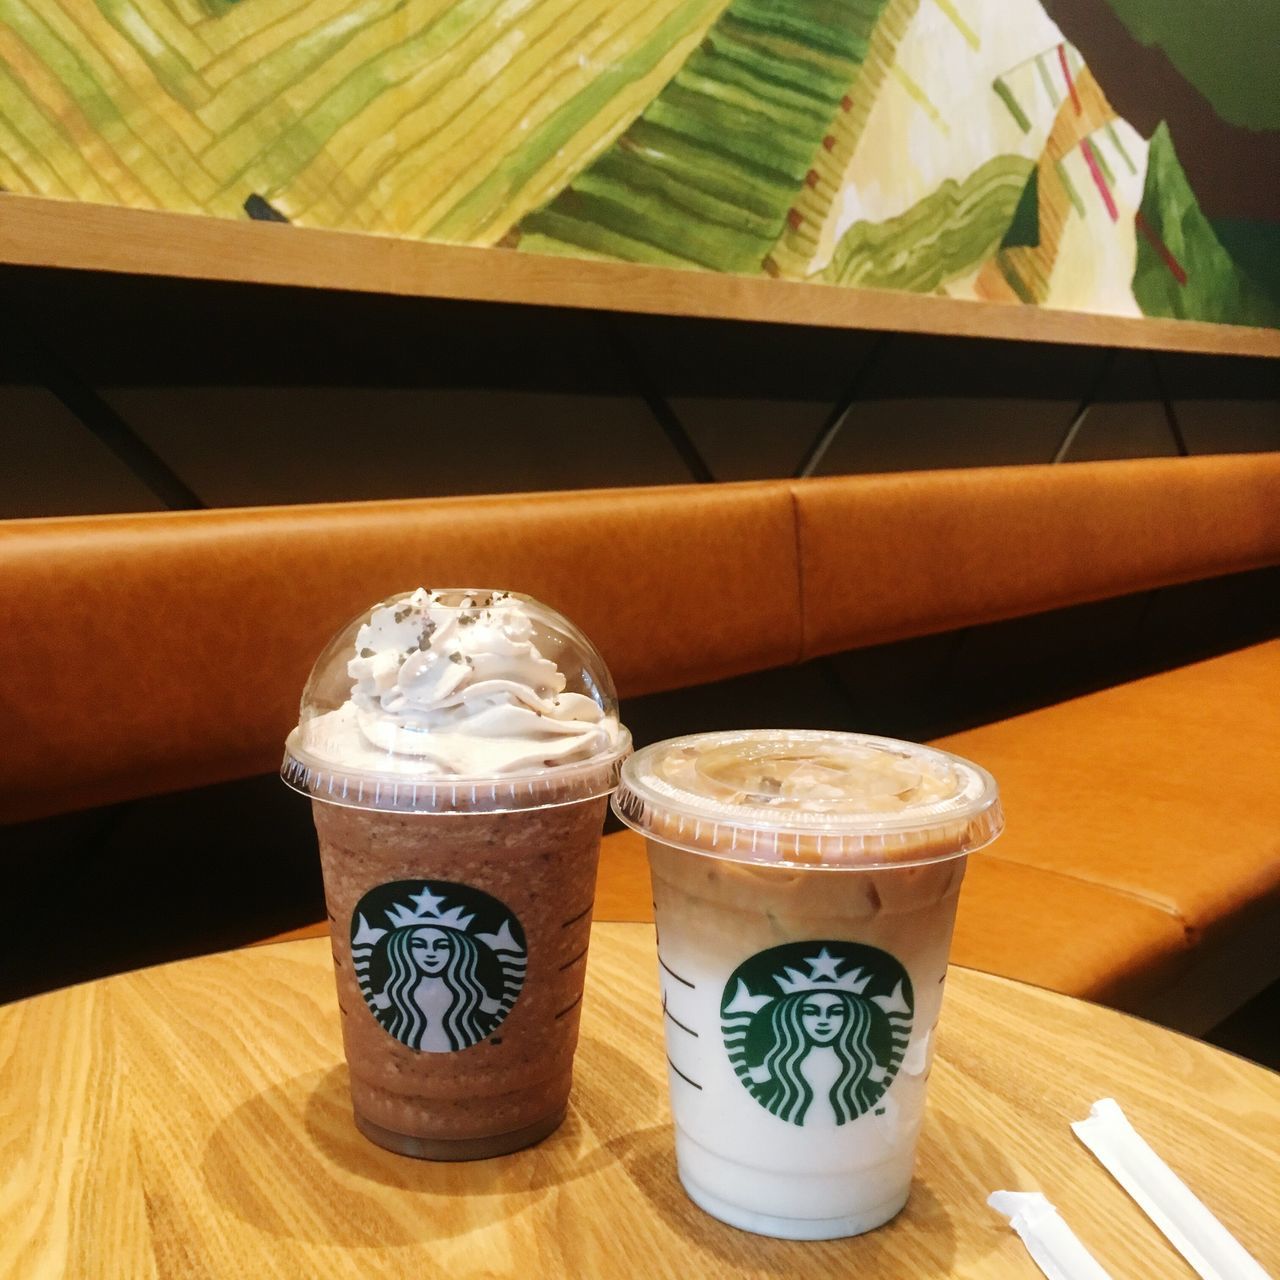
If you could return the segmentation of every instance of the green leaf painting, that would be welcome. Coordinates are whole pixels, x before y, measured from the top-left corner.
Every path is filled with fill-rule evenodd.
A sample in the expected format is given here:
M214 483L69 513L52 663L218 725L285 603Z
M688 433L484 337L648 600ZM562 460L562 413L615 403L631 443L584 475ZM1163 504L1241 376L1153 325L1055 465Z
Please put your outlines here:
M822 278L831 283L928 292L977 265L1000 245L1026 191L1035 187L1035 168L1033 162L1017 156L995 156L961 184L948 179L933 194L898 217L879 224L856 222L842 237Z
M1145 314L1185 319L1280 326L1280 307L1265 291L1244 274L1224 248L1201 211L1178 160L1169 131L1163 123L1157 128L1149 147L1146 180L1138 221L1137 263L1133 281L1133 293Z
M733 0L685 65L620 139L553 201L521 223L520 246L527 250L566 252L574 247L637 261L705 267L723 271L757 272L782 234L791 205L805 181L814 155L864 59L883 0Z
M1038 246L1040 242L1039 217L1040 219L1038 169L1032 168L1020 195L1011 220L1000 243L1001 248Z

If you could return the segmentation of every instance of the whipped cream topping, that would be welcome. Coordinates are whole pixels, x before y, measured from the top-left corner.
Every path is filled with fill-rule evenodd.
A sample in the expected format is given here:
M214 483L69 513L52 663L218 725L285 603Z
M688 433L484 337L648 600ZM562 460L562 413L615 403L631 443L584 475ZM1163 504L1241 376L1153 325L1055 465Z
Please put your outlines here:
M435 592L420 588L407 597L374 608L356 633L355 654L346 665L353 686L348 703L309 722L305 742L312 753L350 768L425 776L494 778L592 759L619 749L622 733L617 718L584 694L566 691L567 677L539 648L534 621L524 600L503 592Z

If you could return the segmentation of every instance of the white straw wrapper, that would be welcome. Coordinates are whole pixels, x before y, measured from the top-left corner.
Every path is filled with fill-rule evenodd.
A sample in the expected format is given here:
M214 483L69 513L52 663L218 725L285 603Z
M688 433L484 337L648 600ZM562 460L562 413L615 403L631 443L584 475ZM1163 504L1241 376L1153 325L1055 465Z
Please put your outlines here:
M1078 1239L1045 1196L1038 1192L995 1191L989 1197L987 1203L1009 1219L1011 1226L1021 1238L1035 1263L1049 1280L1110 1280L1109 1276Z
M1265 1271L1135 1131L1114 1099L1103 1099L1093 1104L1089 1118L1072 1124L1073 1131L1204 1280L1270 1280Z

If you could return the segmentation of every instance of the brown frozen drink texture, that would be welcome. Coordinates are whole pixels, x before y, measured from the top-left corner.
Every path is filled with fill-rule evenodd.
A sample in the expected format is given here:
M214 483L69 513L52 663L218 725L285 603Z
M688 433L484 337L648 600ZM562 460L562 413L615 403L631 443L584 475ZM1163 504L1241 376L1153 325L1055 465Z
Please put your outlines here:
M571 1089L604 811L629 744L604 661L567 619L535 601L512 593L453 589L407 593L375 606L341 631L317 662L281 769L287 783L311 797L324 877L340 1014L356 1124L373 1142L406 1155L456 1161L504 1154L540 1140L561 1124Z
M316 802L314 807L329 913L344 1041L358 1125L424 1142L400 1142L406 1153L448 1158L492 1153L513 1135L553 1131L565 1113L577 1040L600 839L606 797L565 806L522 813L444 815L365 812ZM352 966L351 923L359 901L372 888L392 881L422 881L467 884L504 904L520 922L527 941L528 967L518 999L494 1033L462 1052L422 1053L393 1040L368 1011ZM447 1143L463 1144L451 1157Z

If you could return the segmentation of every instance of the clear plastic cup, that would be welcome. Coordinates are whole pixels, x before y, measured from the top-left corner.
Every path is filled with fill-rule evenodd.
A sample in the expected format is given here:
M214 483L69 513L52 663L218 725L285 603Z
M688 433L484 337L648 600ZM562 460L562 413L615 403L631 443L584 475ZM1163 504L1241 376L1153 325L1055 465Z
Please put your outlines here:
M286 783L311 797L319 841L355 1123L373 1142L403 1154L445 1160L484 1158L526 1147L552 1132L563 1119L571 1084L604 810L630 745L607 667L591 643L564 616L526 596L486 589L404 593L365 611L339 631L317 661L303 695L299 725L289 736L281 773Z
M648 746L626 762L613 804L620 819L647 837L657 925L659 970L679 1177L691 1198L708 1213L743 1230L792 1239L823 1239L858 1234L888 1221L907 1203L965 855L995 839L1003 825L996 784L983 769L946 752L890 739L822 731L745 731L694 735Z

